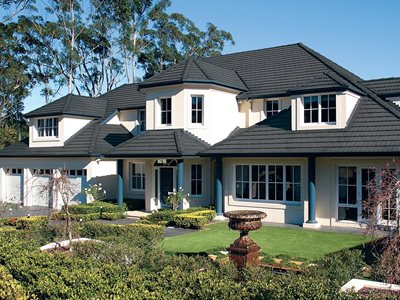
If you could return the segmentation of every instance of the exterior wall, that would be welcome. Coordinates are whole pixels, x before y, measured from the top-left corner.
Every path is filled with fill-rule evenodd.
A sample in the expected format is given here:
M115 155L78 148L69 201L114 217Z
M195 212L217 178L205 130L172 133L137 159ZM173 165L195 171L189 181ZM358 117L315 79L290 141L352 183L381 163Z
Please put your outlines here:
M173 86L166 88L155 88L146 90L146 130L161 129L176 129L181 128L190 132L209 143L214 144L227 137L236 127L240 126L240 116L236 99L237 92L210 85L197 85L185 85ZM191 124L191 95L201 96L200 95L204 97L203 110L203 124ZM171 125L165 125L161 124L160 119L161 114L158 100L165 97L171 97L172 107L172 120Z
M29 147L50 147L63 146L66 140L67 140L73 135L90 122L92 118L81 117L63 116L59 116L59 134L58 138L46 137L38 137L36 128L37 124L37 119L41 118L31 118L28 123L29 127Z
M326 226L357 227L361 226L358 222L350 221L337 221L338 207L337 205L338 201L338 192L337 188L338 166L371 167L384 167L386 163L392 161L392 157L367 157L363 158L359 157L351 157L347 158L316 158L316 215L317 221Z
M266 212L267 214L265 221L271 222L282 223L301 224L307 220L308 194L308 189L307 180L308 176L307 169L307 159L303 158L273 158L269 159L265 158L244 159L240 158L225 158L223 161L223 169L224 211L254 209ZM301 166L301 201L292 203L290 202L258 200L237 200L235 197L235 165L240 164L290 165L297 165Z
M293 96L291 100L292 110L292 130L332 129L345 128L360 97L357 95L348 91L340 93L336 93L336 124L304 124L303 117L303 97L308 95L299 95ZM309 95L331 94L335 94L333 93L317 93Z
M117 195L117 175L116 177L117 169L117 161L101 160L97 160L95 161L91 161L88 166L87 171L87 180L88 184L92 184L101 183L106 191L108 199L116 199Z

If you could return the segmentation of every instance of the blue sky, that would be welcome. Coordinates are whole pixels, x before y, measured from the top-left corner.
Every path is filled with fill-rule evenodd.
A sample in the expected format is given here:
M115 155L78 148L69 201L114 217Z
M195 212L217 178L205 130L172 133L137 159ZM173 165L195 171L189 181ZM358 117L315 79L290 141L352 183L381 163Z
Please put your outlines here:
M361 77L365 79L388 77L400 77L400 1L396 0L280 0L173 0L173 4L169 11L182 13L203 29L208 22L214 23L220 28L231 32L236 42L235 46L226 46L224 53L229 53L270 47L301 42L317 51ZM25 111L29 111L44 104L44 98L40 96L38 88L25 101Z

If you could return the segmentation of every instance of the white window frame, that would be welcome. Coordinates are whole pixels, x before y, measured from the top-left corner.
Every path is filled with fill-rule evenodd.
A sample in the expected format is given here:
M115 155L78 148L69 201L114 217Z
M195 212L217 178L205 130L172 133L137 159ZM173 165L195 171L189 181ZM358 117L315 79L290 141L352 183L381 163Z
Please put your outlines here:
M234 199L237 201L255 202L262 203L269 203L291 205L301 205L303 201L302 199L303 185L303 181L302 166L299 164L261 164L263 163L257 164L238 163L233 165L233 191ZM282 180L283 190L283 200L269 199L269 187L268 168L271 166L283 166L283 176ZM296 167L300 167L300 182L295 184L300 184L300 201L291 200L287 200L286 195L286 189L287 185L286 176L286 166ZM266 199L258 199L252 198L252 180L251 176L253 166L266 166L266 182L265 180L266 188L265 190L266 194ZM249 166L249 198L238 198L236 195L236 166Z
M146 111L142 109L143 110L138 110L138 126L139 132L144 132L146 129ZM144 119L142 118L142 114L144 115Z
M36 119L36 137L39 139L58 139L60 134L59 128L59 124L60 122L59 117L47 117L45 118L40 118ZM51 126L48 126L48 120L51 120ZM43 135L39 135L41 130L43 130ZM48 131L50 131L50 135L47 135ZM38 123L43 123L43 127L42 125ZM55 134L55 131L57 131L57 134Z
M130 162L129 165L129 171L130 187L131 191L144 191L145 189L145 182L146 178L145 169L145 163L141 162ZM134 188L133 185L133 180L134 176L136 180L136 178L140 178L140 183L141 187L139 188ZM137 173L133 173L133 166L140 166L140 173L136 172ZM143 183L144 181L144 185Z
M193 125L204 125L204 95L194 94L190 96L190 124ZM202 104L202 108L200 109L198 109L198 104L196 100L196 107L194 110L192 106L193 98L201 98ZM201 111L201 122L193 122L192 115L195 110L196 114L196 121L197 119L197 112Z
M160 117L159 121L159 125L164 126L171 126L172 124L172 97L161 97L158 99L159 107L159 117ZM168 110L168 106L167 104L167 109L165 110L162 109L162 103L164 100L168 100L169 98L170 102L170 106ZM162 123L162 117L163 113L166 113L166 121L169 119L167 117L169 112L170 115L170 123L166 122L166 123Z
M190 196L193 197L201 197L203 196L204 182L203 180L204 176L204 169L202 164L200 163L192 163L190 169ZM200 193L193 194L192 187L192 181L201 182L201 188ZM192 175L192 167L194 166L200 166L201 171L201 175L200 178L193 178Z
M338 94L336 93L325 93L321 94L315 94L303 95L301 98L302 107L301 111L301 115L302 125L305 126L326 125L337 125L338 119L338 100L337 102ZM335 96L335 107L336 121L334 122L323 122L322 119L322 114L321 97L324 96L328 96L333 95ZM307 97L318 97L318 122L306 122L305 119L305 112L308 110L313 110L311 109L306 109L305 106L305 98Z
M264 110L265 116L267 119L279 113L282 109L282 101L279 99L264 99ZM267 103L269 102L277 102L278 104L278 110L267 110ZM272 112L272 113L268 118L268 112Z

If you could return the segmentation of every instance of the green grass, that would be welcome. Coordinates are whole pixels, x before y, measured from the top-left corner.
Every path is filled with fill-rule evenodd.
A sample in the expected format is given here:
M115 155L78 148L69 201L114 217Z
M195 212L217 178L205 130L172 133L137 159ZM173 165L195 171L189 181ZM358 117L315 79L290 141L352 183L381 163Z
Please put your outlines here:
M283 255L288 256L293 259L297 258L301 258L309 260L315 260L321 258L327 254L344 249L356 247L368 242L372 239L364 235L348 233L341 233L327 232L297 228L288 228L265 226L259 230L250 232L250 236L255 242L259 244L263 252L273 256ZM217 223L206 226L204 230L173 237L169 237L164 240L162 245L165 251L171 253L198 253L205 252L209 254L213 253L217 249L223 249L228 247L235 239L239 237L239 232L228 229L227 223Z

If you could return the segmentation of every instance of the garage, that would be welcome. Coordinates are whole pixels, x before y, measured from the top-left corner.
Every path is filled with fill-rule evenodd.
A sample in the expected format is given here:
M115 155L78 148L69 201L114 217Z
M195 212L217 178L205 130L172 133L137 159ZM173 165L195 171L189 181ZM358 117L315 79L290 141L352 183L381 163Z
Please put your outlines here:
M23 194L22 190L23 184L23 170L19 168L10 168L6 169L6 202L11 203L17 204L21 204L23 200Z
M31 188L29 192L30 205L35 206L42 206L49 207L52 197L52 190L50 186L50 179L53 173L53 169L33 169L32 174L31 184Z

